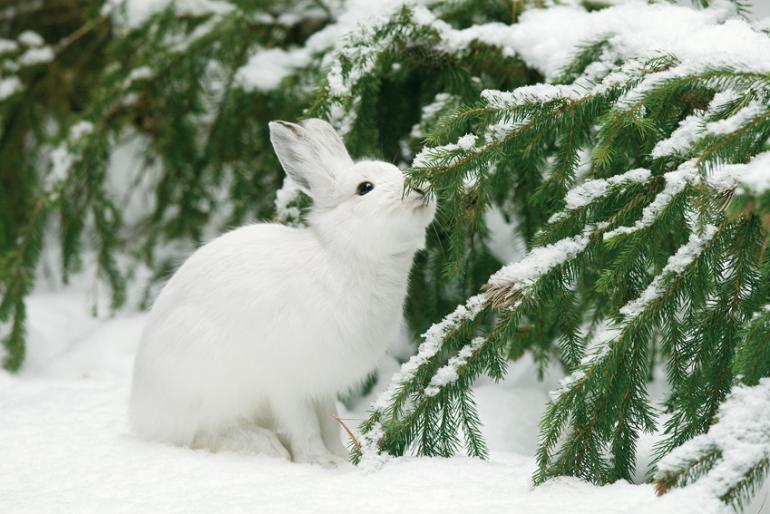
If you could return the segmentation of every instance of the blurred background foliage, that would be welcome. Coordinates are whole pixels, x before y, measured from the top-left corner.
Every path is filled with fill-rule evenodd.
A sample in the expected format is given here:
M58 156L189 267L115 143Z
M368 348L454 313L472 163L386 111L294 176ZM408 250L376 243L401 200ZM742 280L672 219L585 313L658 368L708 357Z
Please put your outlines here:
M345 3L337 0L239 0L227 3L206 0L165 4L138 1L60 0L38 1L10 0L0 7L0 195L0 335L7 351L4 367L14 370L24 361L25 298L39 276L66 283L75 274L94 276L109 286L109 302L95 297L94 311L115 310L127 302L145 308L150 304L157 286L194 247L233 226L255 220L276 219L297 223L276 212L275 198L284 178L268 140L267 121L329 115L321 84L325 77L324 62L343 42ZM499 50L478 44L462 57L405 39L394 46L360 96L366 112L346 134L352 156L380 158L407 165L421 146L423 107L434 105L438 92L452 96L445 108L476 100L482 88L511 88L543 79L516 58L502 56ZM429 250L419 256L406 316L413 334L420 333L481 285L500 263L475 230L469 230L465 266L448 269L446 234L438 227L431 231ZM456 28L492 20L511 24L526 2L486 0L434 2L430 8ZM292 73L283 73L268 87L251 85L238 74L254 54L271 49L298 50L326 28L328 34L309 46ZM308 199L292 200L299 207L308 206ZM531 236L535 225L527 222L526 234Z

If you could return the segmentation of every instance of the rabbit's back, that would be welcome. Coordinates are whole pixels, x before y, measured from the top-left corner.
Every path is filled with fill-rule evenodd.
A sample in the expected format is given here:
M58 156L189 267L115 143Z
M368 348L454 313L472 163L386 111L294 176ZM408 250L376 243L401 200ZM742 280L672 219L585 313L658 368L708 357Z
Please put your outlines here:
M314 261L318 261L318 245L305 231L276 224L253 224L226 233L200 248L188 258L172 277L161 292L152 308L152 318L161 317L181 304L199 306L208 310L221 311L218 315L236 317L245 308L253 313L255 307L269 299L269 304L288 295L282 294L288 288L295 287L296 278Z

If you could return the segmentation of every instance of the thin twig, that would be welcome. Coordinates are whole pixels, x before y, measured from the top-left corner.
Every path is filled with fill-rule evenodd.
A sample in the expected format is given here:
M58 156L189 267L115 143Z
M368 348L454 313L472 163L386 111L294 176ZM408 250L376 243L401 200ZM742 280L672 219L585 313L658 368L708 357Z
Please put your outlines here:
M358 451L361 451L361 445L353 433L342 419L338 415L333 415L334 418L346 432L354 445Z
M75 31L60 41L55 52L59 53L66 48L102 23L107 20L107 15L88 22L81 26Z
M59 53L86 34L90 32L109 19L111 15L119 5L114 5L113 7L102 14L97 18L91 20L85 23L72 33L67 36L58 43L56 47L56 53ZM122 4L126 2L123 0Z

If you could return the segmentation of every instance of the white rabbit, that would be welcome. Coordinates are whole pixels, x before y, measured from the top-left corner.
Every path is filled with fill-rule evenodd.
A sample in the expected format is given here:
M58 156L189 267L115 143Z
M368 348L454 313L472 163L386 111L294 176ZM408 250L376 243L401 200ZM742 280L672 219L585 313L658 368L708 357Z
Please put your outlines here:
M385 351L386 343L397 338L413 255L424 246L425 230L435 214L435 203L417 191L404 195L403 172L389 163L370 161L353 163L335 130L322 120L310 119L300 125L279 121L269 123L271 140L285 172L315 200L305 229L266 223L253 224L228 232L197 250L164 286L152 309L136 356L130 410L135 431L144 438L199 448L283 456L297 461L333 465L347 456L336 420L336 394L350 387L372 370Z

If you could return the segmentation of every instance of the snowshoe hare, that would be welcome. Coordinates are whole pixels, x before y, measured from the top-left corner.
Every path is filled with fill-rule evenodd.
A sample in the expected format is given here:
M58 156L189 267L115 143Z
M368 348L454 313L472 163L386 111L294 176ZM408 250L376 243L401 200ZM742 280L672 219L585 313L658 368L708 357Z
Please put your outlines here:
M347 456L336 420L336 394L355 384L374 368L389 342L396 339L414 253L424 246L425 232L435 213L435 204L417 190L403 195L404 177L396 165L374 161L353 162L332 126L322 120L311 119L298 124L279 121L269 123L271 142L287 175L315 200L306 227L297 228L261 222L228 232L197 250L170 279L154 303L136 356L130 410L135 431L144 438L197 448L281 456L300 462L333 465Z

